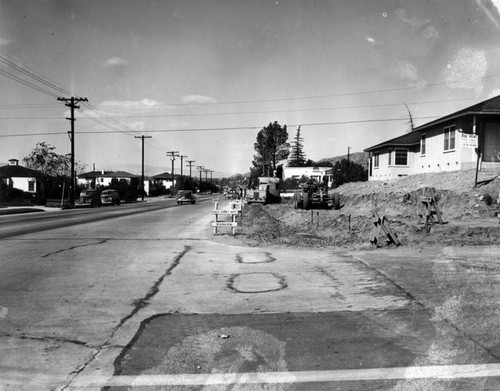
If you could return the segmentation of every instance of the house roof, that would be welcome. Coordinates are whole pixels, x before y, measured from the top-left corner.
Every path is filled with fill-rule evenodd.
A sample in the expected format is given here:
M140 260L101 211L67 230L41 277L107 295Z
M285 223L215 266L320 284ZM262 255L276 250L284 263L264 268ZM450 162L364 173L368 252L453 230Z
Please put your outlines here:
M42 175L47 176L38 171L25 167L17 165L7 165L0 167L0 178L23 178L34 177Z
M162 180L171 180L172 178L172 174L168 172L166 172L152 176L153 179ZM179 176L178 174L174 174L174 180L178 178Z
M379 149L385 146L411 146L419 143L421 132L431 127L443 122L470 114L500 114L500 95L484 101L450 114L422 125L415 128L414 131L383 142L363 150L367 152Z
M132 178L141 177L138 175L132 174L128 172L124 171L93 171L85 173L84 173L77 176L79 178Z
M416 144L420 143L420 132L414 131L383 142L371 147L364 149L365 152L368 152L379 149L385 146L412 146Z

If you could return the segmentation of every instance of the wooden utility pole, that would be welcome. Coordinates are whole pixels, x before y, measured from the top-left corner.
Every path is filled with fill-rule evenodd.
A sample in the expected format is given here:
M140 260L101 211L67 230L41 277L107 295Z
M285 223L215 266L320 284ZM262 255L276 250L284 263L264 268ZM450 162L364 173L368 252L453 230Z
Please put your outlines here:
M142 140L142 166L141 185L141 196L143 202L144 200L144 139L147 138L152 138L152 136L147 136L141 135L143 136L134 136L134 138L141 138Z
M179 156L181 160L181 168L180 175L183 176L183 158L188 156L186 155L179 155Z
M74 110L81 108L75 104L81 102L88 102L88 98L74 98L76 97L66 98L60 97L56 100L65 102L65 106L69 107L71 110L71 117L66 119L71 121L71 129L69 133L71 144L71 174L70 197L70 201L71 207L75 206L76 187L75 168L75 134L74 123L76 120L74 116Z
M175 188L174 183L174 165L175 157L178 156L179 151L171 151L167 152L167 156L171 155L170 156L171 162L172 162L171 175L172 180L171 195L174 196L174 194L173 193Z
M198 171L199 169L200 179L200 194L201 192L202 176L202 171L204 170L204 166L197 166Z
M191 163L193 163L196 161L192 160L187 160L187 164L188 162L187 166L189 166L190 171L189 171L190 173L189 175L191 179L192 176L192 171L191 171L193 166L195 165Z

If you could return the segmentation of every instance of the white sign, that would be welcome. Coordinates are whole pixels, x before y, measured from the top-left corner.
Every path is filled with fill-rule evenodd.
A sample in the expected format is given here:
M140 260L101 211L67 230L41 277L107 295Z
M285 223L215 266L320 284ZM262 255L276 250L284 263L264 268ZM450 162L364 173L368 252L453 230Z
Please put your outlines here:
M236 215L240 212L238 210L234 209L226 209L222 210L213 210L213 214L230 215Z
M242 203L240 202L236 202L238 203L230 203L230 207L235 210L240 211L242 210Z
M474 134L461 133L461 146L464 147L477 148L478 146L478 135Z
M220 221L218 222L212 222L212 225L213 227L224 226L236 227L237 226L237 222L232 222Z

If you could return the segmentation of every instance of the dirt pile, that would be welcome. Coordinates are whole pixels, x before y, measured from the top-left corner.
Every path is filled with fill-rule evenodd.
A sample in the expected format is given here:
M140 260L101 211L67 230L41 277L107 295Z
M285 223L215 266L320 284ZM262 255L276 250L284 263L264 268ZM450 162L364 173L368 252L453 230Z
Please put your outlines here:
M373 237L373 209L387 218L387 224L404 246L422 246L436 244L451 244L476 245L500 243L500 229L499 220L496 214L500 211L498 202L500 187L500 180L497 172L480 172L478 176L479 185L475 187L475 171L468 171L415 175L384 182L365 182L345 184L334 191L341 192L345 206L340 210L298 210L294 209L292 200L285 200L282 204L265 206L254 204L246 207L241 220L243 231L242 239L251 245L268 244L310 247L338 247L359 249L372 247L370 241ZM435 187L439 205L446 225L432 225L430 233L418 222L421 205L419 199L423 187Z

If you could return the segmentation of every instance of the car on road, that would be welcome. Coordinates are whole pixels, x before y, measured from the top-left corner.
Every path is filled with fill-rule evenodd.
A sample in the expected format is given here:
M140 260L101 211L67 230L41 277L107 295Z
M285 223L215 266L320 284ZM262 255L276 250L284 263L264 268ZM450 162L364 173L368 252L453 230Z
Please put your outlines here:
M177 194L177 203L179 204L188 203L195 204L196 200L195 196L191 190L179 190Z
M120 198L118 192L114 189L106 189L101 192L100 200L102 205L120 205Z
M101 205L101 201L97 191L95 190L90 189L88 190L82 190L78 199L75 200L75 207L100 207Z

